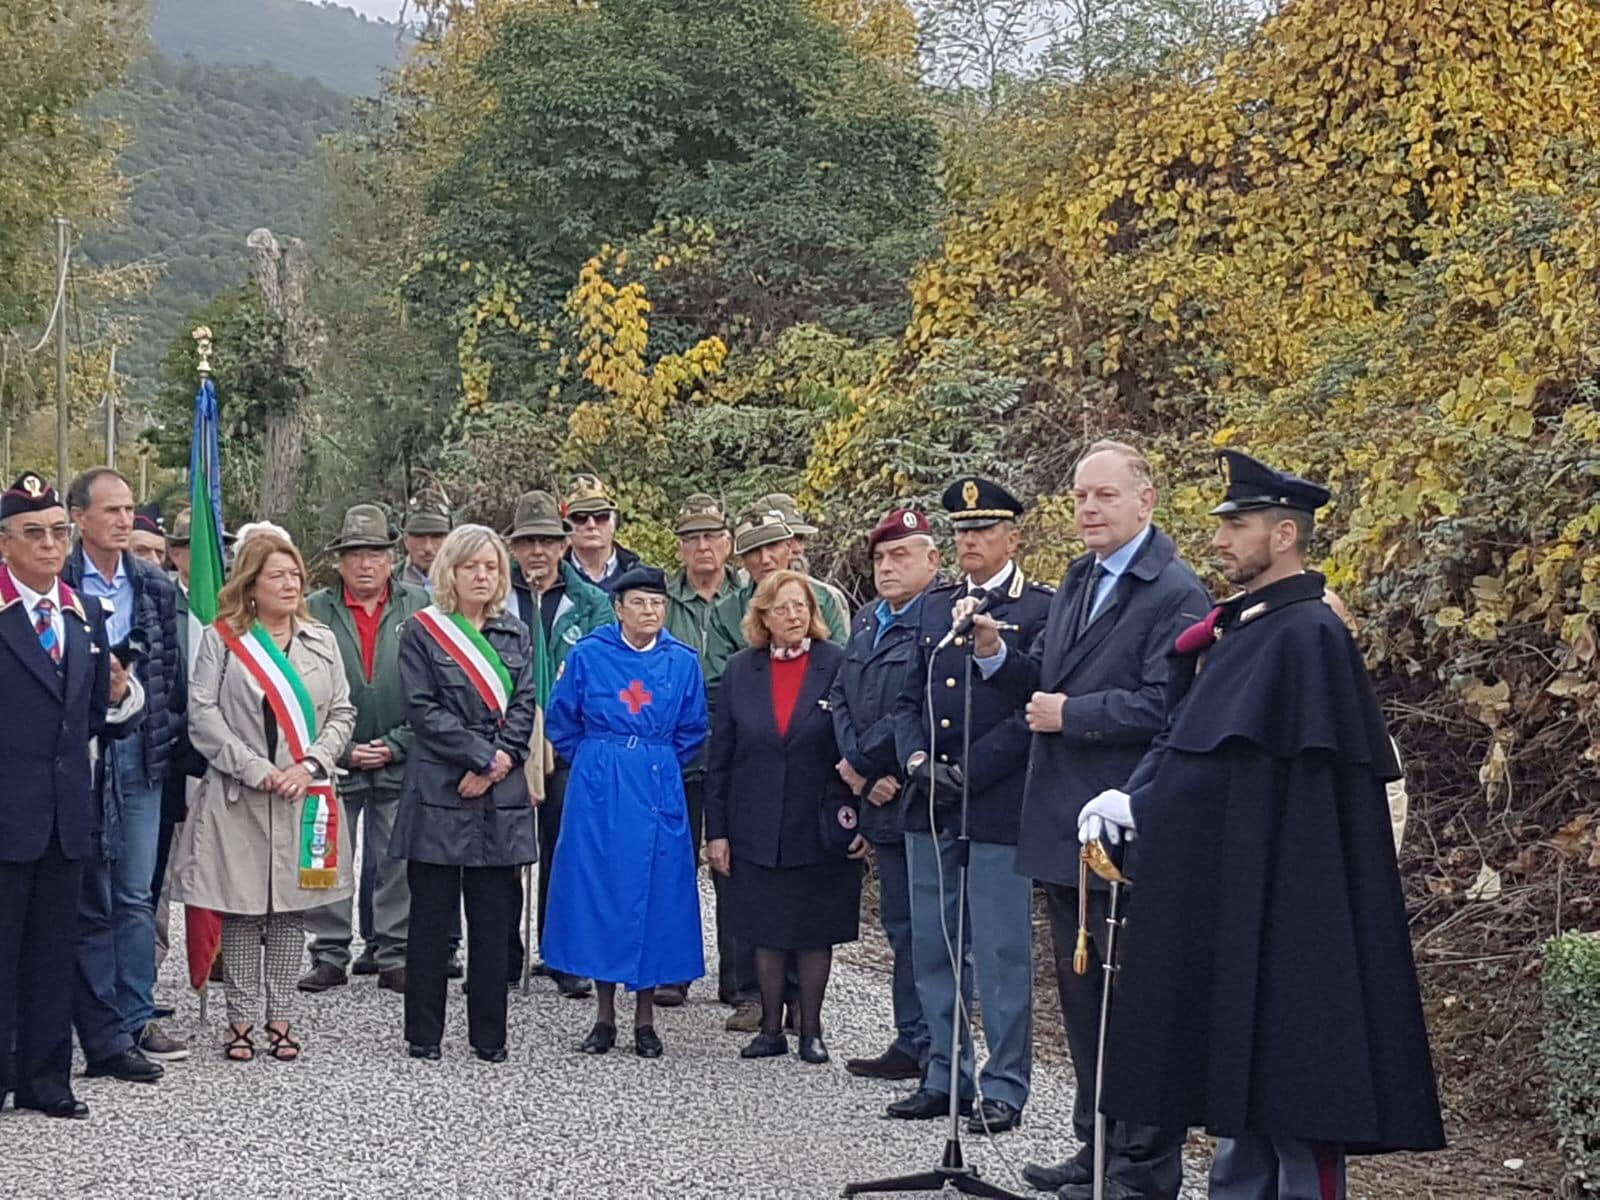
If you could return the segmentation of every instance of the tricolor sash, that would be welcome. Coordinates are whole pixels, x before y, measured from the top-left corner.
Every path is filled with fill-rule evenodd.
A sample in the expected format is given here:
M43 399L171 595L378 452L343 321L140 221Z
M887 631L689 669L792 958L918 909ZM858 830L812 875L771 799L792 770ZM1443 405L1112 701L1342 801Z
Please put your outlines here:
M306 759L317 735L315 710L308 690L297 669L258 621L241 637L220 618L214 625L227 648L240 660L264 694L292 757L297 763ZM337 883L338 811L332 782L313 782L303 801L298 834L299 885L307 889L331 888Z
M487 707L503 722L513 687L513 681L499 654L476 627L459 613L445 613L434 604L416 613L416 618L422 627L464 672Z

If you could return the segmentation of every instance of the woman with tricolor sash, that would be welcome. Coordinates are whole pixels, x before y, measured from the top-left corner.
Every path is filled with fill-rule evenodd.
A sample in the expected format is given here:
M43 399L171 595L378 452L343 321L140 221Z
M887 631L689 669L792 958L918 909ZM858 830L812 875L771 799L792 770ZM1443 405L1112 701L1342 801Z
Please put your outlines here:
M274 1059L293 1061L301 1049L289 1030L297 978L305 955L301 913L351 895L351 845L335 790L335 765L354 731L356 714L333 632L312 618L304 603L306 571L301 555L287 539L263 532L242 548L218 600L217 620L201 637L190 685L189 730L191 743L209 765L194 794L173 861L173 899L221 914L229 1035L223 1051L230 1060L243 1063L255 1058L254 1024L261 1012L260 990L264 973L266 1050Z
M465 903L468 960L468 1035L475 1054L486 1062L506 1060L506 983L517 870L538 858L533 813L524 768L535 726L537 705L530 637L525 624L506 611L511 568L503 540L486 526L468 524L449 533L431 569L434 603L407 621L401 638L400 671L413 735L390 854L406 861L411 903L406 962L405 1035L411 1057L438 1060L444 1031L449 947L456 912Z

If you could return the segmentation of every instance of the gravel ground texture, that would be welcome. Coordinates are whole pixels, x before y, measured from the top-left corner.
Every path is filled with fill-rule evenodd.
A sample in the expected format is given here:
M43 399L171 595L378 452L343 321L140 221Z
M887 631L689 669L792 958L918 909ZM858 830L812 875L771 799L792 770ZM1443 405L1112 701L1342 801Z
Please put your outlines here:
M620 1045L604 1058L586 1058L575 1049L593 1021L592 1002L565 1000L543 978L510 996L510 1061L496 1066L475 1060L466 1044L465 999L453 985L443 1061L430 1063L407 1058L401 1031L401 999L367 977L299 1002L295 1025L305 1050L299 1063L225 1061L220 1050L225 1024L220 984L212 986L205 1023L182 977L181 916L173 912L174 948L162 971L159 992L178 1008L167 1029L191 1039L193 1054L153 1086L78 1077L74 1088L93 1110L87 1122L58 1121L7 1109L0 1117L0 1194L10 1197L488 1197L805 1198L838 1196L846 1183L925 1169L937 1163L945 1140L943 1123L889 1121L881 1112L906 1086L854 1079L843 1070L844 1058L881 1051L892 1028L884 950L874 929L837 954L823 1019L834 1061L819 1068L789 1057L746 1063L736 1054L746 1035L723 1032L726 1010L703 980L685 1007L656 1014L666 1057L648 1062L631 1054L631 1001L619 1000ZM1030 1195L1013 1173L1029 1160L1056 1161L1071 1152L1072 1071L1062 1063L1040 1063L1022 1129L989 1141L962 1133L966 1153L988 1179ZM1185 1200L1204 1195L1199 1158L1191 1162ZM708 961L714 961L706 892Z

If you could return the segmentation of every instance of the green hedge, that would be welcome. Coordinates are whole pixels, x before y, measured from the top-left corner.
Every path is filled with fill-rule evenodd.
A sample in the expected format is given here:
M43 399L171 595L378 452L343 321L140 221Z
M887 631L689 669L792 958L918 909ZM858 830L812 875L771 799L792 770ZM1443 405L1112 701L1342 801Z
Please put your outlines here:
M1561 1196L1574 1198L1600 1194L1600 935L1573 933L1551 938L1544 945L1544 977L1545 1019L1543 1052L1550 1085L1550 1106L1565 1164Z

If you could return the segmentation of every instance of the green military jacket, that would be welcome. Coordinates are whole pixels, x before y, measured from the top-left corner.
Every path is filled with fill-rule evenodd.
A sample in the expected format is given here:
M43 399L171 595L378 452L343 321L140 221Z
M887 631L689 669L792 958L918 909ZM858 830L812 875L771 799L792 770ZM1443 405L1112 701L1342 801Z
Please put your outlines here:
M747 645L742 630L742 621L757 587L752 581L746 581L735 588L715 604L709 617L705 648L701 656L709 695L714 706L717 689L728 660ZM822 616L830 631L830 640L844 646L849 641L851 617L835 590L808 575Z
M392 581L375 648L373 680L366 680L355 622L344 600L342 583L317 591L306 599L313 617L331 628L341 653L357 718L351 745L382 739L391 749L393 761L374 771L357 771L349 767L348 752L339 764L348 772L340 781L340 792L357 797L373 791L398 793L401 788L410 736L406 699L401 683L398 660L401 628L408 618L431 603L423 590Z
M695 649L699 655L702 673L707 679L709 688L710 666L708 653L712 614L716 604L739 591L740 585L737 573L726 567L714 598L709 601L700 595L688 581L686 571L680 568L668 581L668 605L666 628L674 637ZM703 746L698 758L684 770L685 777L691 779L705 775L708 746Z
M519 565L513 563L510 610L528 625L535 650L536 693L541 710L545 708L568 651L584 636L617 620L609 595L601 588L587 580L575 566L563 558L559 568L566 598L546 640L538 611L538 602Z

